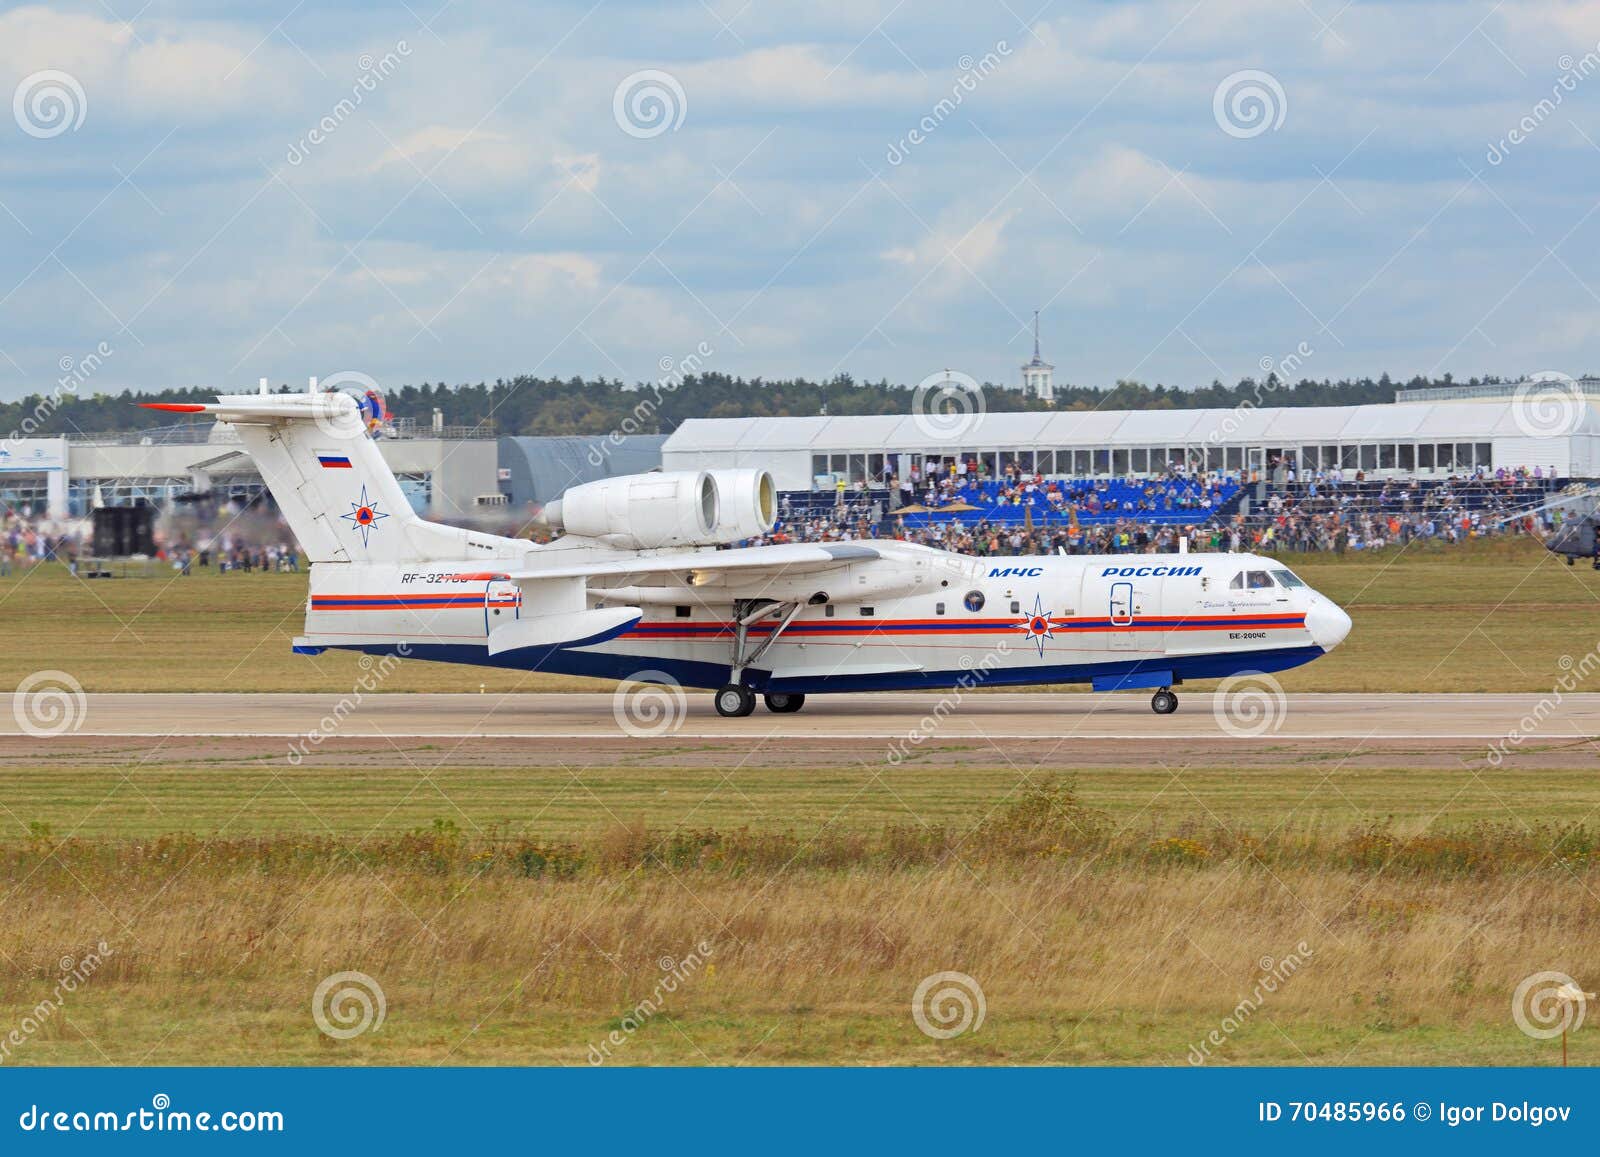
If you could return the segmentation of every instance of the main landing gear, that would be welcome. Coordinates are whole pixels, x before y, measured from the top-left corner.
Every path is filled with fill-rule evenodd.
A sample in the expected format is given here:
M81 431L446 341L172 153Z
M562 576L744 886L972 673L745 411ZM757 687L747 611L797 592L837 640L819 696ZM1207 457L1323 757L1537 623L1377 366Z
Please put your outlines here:
M724 717L747 717L753 712L755 704L755 693L745 686L728 683L715 693L714 702L717 712ZM780 714L794 713L801 709L805 701L805 695L794 693L765 693L761 698L769 711Z
M736 684L727 684L716 692L714 700L716 711L724 717L747 717L753 712L755 704L755 695L749 688Z
M1151 702L1152 709L1156 714L1165 715L1175 712L1178 705L1178 698L1170 689L1162 688L1153 695Z
M790 624L802 608L802 603L761 599L736 601L734 609L734 633L730 665L730 681L715 693L714 704L718 713L725 717L746 717L754 711L755 693L741 683L742 672L760 659ZM803 694L771 692L762 696L766 706L773 713L792 713L800 710L806 700ZM779 620L757 644L750 646L749 628L764 619L775 617Z

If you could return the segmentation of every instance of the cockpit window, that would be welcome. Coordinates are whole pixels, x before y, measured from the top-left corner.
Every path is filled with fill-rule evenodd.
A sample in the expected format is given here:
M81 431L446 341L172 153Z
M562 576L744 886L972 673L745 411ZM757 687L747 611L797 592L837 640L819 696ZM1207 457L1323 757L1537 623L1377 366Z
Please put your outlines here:
M1292 589L1306 587L1307 584L1289 571L1280 569L1272 572L1274 576L1283 587Z
M1238 572L1230 582L1230 589L1239 590L1244 589L1245 577L1245 572Z
M1271 575L1264 571L1252 571L1247 573L1247 587L1253 590L1270 588L1275 585Z

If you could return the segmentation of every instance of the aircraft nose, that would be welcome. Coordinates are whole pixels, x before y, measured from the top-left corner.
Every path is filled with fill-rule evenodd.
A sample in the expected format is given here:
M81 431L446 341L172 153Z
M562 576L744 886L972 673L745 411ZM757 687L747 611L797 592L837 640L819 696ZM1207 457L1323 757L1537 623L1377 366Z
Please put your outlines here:
M1325 598L1314 599L1306 614L1306 625L1314 643L1325 651L1331 650L1343 641L1351 629L1352 621L1346 612Z

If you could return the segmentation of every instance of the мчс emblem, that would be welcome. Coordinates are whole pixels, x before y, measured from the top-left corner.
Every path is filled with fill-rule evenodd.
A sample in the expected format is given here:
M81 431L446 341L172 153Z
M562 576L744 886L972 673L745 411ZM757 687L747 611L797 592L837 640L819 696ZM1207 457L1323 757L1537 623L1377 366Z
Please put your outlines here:
M369 499L366 487L363 486L359 501L351 501L352 512L341 515L341 518L352 522L353 527L361 533L364 548L368 543L370 534L378 522L390 516L380 511L377 502Z
M1050 618L1051 612L1044 610L1042 606L1042 596L1036 595L1035 607L1022 624L1026 641L1036 642L1041 658L1044 653L1044 644L1046 640L1053 640L1052 626Z

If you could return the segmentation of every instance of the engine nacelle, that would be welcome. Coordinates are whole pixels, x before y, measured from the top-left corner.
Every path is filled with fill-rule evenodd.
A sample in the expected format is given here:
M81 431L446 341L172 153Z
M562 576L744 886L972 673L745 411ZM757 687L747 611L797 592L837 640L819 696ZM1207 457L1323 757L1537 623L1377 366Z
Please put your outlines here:
M708 545L718 541L719 512L718 487L709 473L702 471L680 471L621 476L588 483L567 490L561 498L546 505L540 519L543 524L578 536L595 538L622 549L648 549L673 546Z
M770 532L777 519L777 494L775 481L770 471L755 469L728 469L709 471L718 491L719 521L717 525L717 541L723 543L740 541Z

